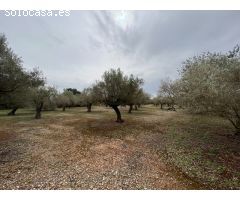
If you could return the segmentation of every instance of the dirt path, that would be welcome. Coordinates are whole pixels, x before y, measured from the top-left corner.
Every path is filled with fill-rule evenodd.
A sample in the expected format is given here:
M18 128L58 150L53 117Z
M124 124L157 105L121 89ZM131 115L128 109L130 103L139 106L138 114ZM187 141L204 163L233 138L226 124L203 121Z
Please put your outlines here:
M6 127L0 133L2 137L0 140L0 188L3 189L198 189L197 185L173 171L171 167L165 164L163 159L155 152L150 148L153 135L148 131L147 127L137 125L140 121L127 123L123 126L104 119L95 119L91 115L83 119L67 117L60 120L40 120L36 125L33 121L13 124L10 129ZM8 137L5 135L12 135Z

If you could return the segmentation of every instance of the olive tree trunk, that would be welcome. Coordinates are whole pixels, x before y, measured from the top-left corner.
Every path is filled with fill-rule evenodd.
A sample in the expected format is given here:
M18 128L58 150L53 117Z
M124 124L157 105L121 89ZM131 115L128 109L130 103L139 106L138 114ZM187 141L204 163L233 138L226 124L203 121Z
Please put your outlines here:
M118 106L111 106L114 110L116 112L117 118L116 122L121 123L123 122L122 117L121 119L121 114L118 108Z
M62 109L62 111L65 111L66 106L63 106Z
M40 104L36 106L36 112L35 119L40 119L41 117L41 113L43 106L43 102L40 103Z
M137 105L134 105L134 109L137 110L138 110L138 109Z
M87 112L91 112L92 103L91 105L91 103L87 105Z
M8 114L8 116L14 116L16 111L17 111L18 107L14 107Z
M128 113L132 113L133 105L131 104L130 103Z
M163 109L163 104L160 104L161 107L159 108Z

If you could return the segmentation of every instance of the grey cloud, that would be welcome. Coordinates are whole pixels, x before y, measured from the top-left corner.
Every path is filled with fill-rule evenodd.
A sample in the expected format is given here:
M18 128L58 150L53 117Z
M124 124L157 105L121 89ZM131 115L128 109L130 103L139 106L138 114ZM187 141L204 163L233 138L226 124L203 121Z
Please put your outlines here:
M177 70L185 59L205 51L220 51L224 52L229 50L234 46L239 43L240 28L239 24L240 18L240 11L129 11L122 13L119 11L71 11L70 17L6 17L0 14L0 32L5 33L11 46L15 52L23 58L26 68L31 68L37 66L41 68L48 78L48 83L56 86L60 89L67 87L75 87L81 90L91 84L97 79L99 79L104 71L112 67L120 67L127 73L135 73L145 79L145 89L153 94L156 93L160 80L165 77L177 78L178 74Z

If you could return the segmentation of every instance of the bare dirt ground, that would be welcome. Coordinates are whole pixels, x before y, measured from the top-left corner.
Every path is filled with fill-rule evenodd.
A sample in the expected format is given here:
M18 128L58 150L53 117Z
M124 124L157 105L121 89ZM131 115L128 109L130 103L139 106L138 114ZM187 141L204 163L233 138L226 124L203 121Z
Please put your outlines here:
M30 115L26 118L16 118L13 120L2 120L0 135L0 189L199 189L206 188L206 186L186 175L171 165L161 153L155 148L156 144L160 145L158 136L163 134L168 127L162 125L174 116L176 112L165 112L164 116L156 114L152 115L146 112L138 113L131 115L124 114L125 121L122 125L114 122L115 116L111 110L103 108L95 108L91 114L82 109L72 108L64 113L59 111L54 112L43 115L43 119L35 121Z

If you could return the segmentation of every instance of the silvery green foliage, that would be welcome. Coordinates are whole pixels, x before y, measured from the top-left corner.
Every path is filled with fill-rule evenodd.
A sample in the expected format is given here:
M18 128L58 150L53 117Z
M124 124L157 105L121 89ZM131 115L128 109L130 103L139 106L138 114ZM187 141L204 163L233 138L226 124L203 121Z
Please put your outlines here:
M102 80L98 82L94 85L93 90L98 100L99 101L104 103L110 106L114 106L125 105L127 101L127 87L128 77L124 75L122 71L119 69L115 70L113 69L109 69L111 70L105 72L102 77Z
M41 113L44 107L44 105L49 104L50 104L51 100L53 100L57 93L56 89L52 87L40 86L41 87L36 87L31 89L31 96L33 101L34 107L35 105L36 113L35 118L38 119L42 118L41 117Z
M131 105L136 104L140 104L143 98L143 91L141 87L143 83L143 79L139 79L138 77L134 77L133 75L130 75L127 82L126 91L125 91L127 94L126 104Z
M141 88L137 91L134 103L135 105L139 105L151 103L150 102L151 97L150 94L147 93Z
M176 102L176 99L178 90L177 85L177 81L173 81L168 78L161 80L161 81L157 96L154 100L157 105L161 104L162 105L167 104L168 106L173 108Z
M58 94L57 93L56 89L52 87L40 86L41 87L32 88L31 95L32 93L32 99L35 106L38 106L40 104L48 103L48 101L53 101L54 97Z
M30 93L31 88L40 86L45 84L45 79L39 69L35 68L31 71L27 71L23 68L22 63L22 59L15 54L8 45L6 37L4 35L0 35L0 103L3 107L8 108L15 108L24 107L29 105L31 101L29 93Z
M118 68L119 69L109 69L111 70L105 72L102 77L102 80L97 82L93 87L93 92L95 96L97 101L109 106L113 108L117 115L117 119L116 122L124 122L121 118L121 114L118 108L119 105L131 105L131 107L134 103L134 97L136 97L136 95L140 88L140 84L142 84L142 80L132 75L128 76L124 75L122 71Z
M138 95L140 98L140 93L142 92L141 85L143 84L143 80L133 76L133 75L128 76L123 74L123 73L119 68L117 69L109 69L111 70L105 72L102 77L102 80L97 82L93 87L93 92L95 96L96 100L97 100L106 104L110 106L117 106L121 105L134 104Z
M73 94L73 92L66 89L63 89L65 90L61 93L56 95L55 101L57 106L57 107L61 107L63 108L68 107L72 107L80 105L80 94Z
M58 94L55 99L55 100L57 107L67 107L71 105L70 99L68 98L69 97L64 94L64 93L60 93L62 94Z
M8 46L6 37L4 35L0 35L0 95L2 95L13 92L17 89L21 87L26 84L27 79L27 75L24 71L22 65L22 61Z
M213 113L220 116L227 118L231 122L238 132L240 131L240 61L239 48L235 47L233 51L231 51L227 54L205 53L200 56L197 56L187 60L184 64L181 73L181 78L178 85L179 93L178 98L182 105L189 108L191 111L205 113Z
M80 101L82 106L86 106L90 104L92 104L96 102L96 98L93 92L93 89L91 88L85 88L81 93L80 97Z

